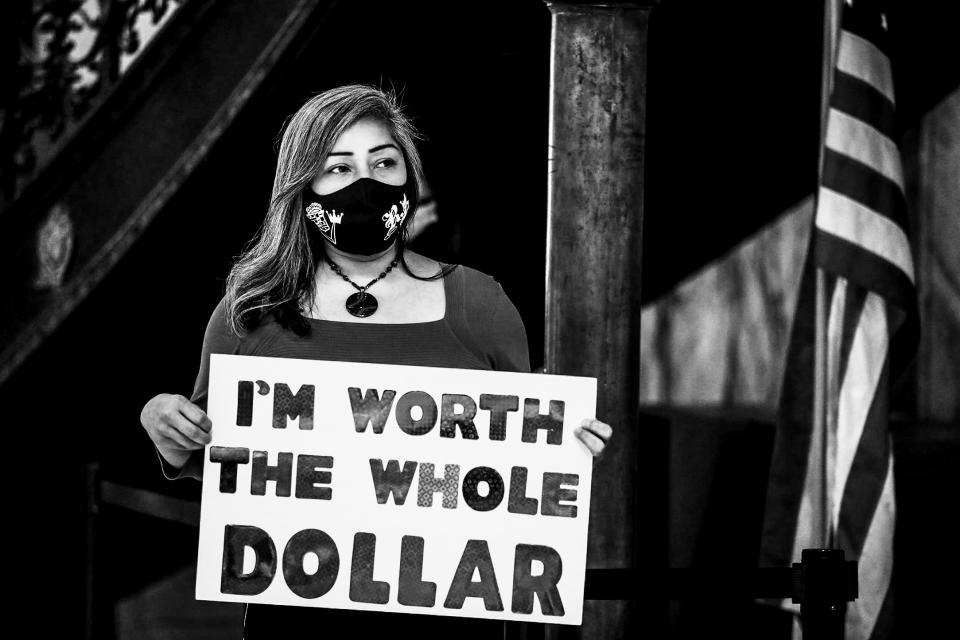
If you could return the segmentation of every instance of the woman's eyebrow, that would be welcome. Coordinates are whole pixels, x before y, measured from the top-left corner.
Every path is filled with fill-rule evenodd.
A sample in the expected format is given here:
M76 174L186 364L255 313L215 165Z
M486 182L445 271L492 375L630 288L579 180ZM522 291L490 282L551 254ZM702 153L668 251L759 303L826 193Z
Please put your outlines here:
M375 146L369 149L367 153L371 154L375 153L386 148L392 148L399 151L399 149L396 144L390 143L386 143L384 144ZM353 152L347 151L332 151L327 154L328 157L333 156L354 156Z

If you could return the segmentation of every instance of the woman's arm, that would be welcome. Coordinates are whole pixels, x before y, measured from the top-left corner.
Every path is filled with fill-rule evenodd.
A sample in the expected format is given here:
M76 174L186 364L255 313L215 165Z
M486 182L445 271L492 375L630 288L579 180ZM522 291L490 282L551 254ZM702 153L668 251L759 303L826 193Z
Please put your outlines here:
M210 440L209 432L212 425L205 412L207 389L209 378L209 360L212 353L238 353L240 341L227 325L224 300L221 300L211 315L204 336L199 369L193 393L189 399L181 395L162 393L150 399L141 412L141 424L155 445L160 457L164 475L170 479L185 477L202 478L202 455L199 453Z

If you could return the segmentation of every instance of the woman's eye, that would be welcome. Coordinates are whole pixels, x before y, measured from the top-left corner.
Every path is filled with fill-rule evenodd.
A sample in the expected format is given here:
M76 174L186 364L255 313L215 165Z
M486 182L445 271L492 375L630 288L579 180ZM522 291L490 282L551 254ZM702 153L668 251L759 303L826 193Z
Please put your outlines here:
M336 175L344 173L350 170L348 166L342 165L335 165L327 170L327 172Z
M389 168L393 167L397 165L397 161L392 158L384 158L376 163L376 168Z

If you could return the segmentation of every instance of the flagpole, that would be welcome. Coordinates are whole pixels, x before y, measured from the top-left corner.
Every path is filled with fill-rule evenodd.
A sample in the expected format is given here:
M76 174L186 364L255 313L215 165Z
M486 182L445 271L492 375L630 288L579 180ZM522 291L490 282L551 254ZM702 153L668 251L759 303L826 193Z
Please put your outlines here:
M835 433L831 419L830 387L833 382L830 370L829 332L827 319L829 315L826 273L817 266L816 273L814 381L813 432L811 447L818 450L815 458L818 466L819 496L817 513L818 525L813 529L819 533L819 546L833 547L832 507L833 479L831 457L835 449ZM838 0L824 0L823 37L823 47L821 79L820 138L818 162L818 177L814 210L815 217L818 208L819 192L823 171L830 97L836 56L837 19L839 14Z
M819 489L818 509L816 509L817 526L813 527L813 531L819 535L816 546L826 548L829 535L829 509L827 504L829 491L826 474L828 461L826 441L825 406L826 371L825 304L825 275L821 269L817 267L816 276L816 288L815 357L814 390L813 433L811 448L816 448L817 453L816 457Z

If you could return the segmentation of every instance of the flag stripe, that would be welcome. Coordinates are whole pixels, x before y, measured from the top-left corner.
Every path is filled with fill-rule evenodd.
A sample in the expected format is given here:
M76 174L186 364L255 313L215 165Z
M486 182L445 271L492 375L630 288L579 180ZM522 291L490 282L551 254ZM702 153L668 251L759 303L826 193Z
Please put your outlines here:
M908 228L908 221L906 213L906 202L902 190L895 183L866 165L849 157L828 149L824 153L823 185L836 192L841 193L879 214L888 218L906 232Z
M868 39L848 29L846 24L840 34L837 61L837 69L860 79L873 86L891 102L895 104L895 97L893 89L892 76L889 60L882 50Z
M838 544L853 558L859 558L864 552L865 543L874 513L881 497L882 482L890 465L890 451L886 436L887 421L886 416L880 414L888 409L885 392L878 395L879 402L876 410L871 410L871 417L878 418L864 425L862 436L847 477L855 479L848 482L843 493L840 511L843 515L837 533Z
M834 109L829 109L826 144L828 148L849 156L872 168L895 183L902 189L904 184L901 165L896 145L893 141L868 124Z
M816 241L814 249L817 264L832 273L841 273L852 282L881 294L906 311L916 308L913 285L904 272L888 261L845 239L819 230L815 230Z
M892 459L887 468L880 498L873 515L858 566L858 580L859 598L848 604L846 634L847 640L890 637L893 626L882 627L878 624L891 587L893 568L893 551L895 524L895 506L893 476Z
M867 298L867 290L860 286L848 286L846 290L846 312L843 319L843 333L841 339L841 358L839 375L840 381L844 379L849 361L862 311Z
M827 539L832 547L840 501L836 490L845 480L842 476L838 482L837 470L838 432L840 394L843 378L841 374L843 362L841 355L846 348L842 340L845 321L848 315L846 307L849 290L858 288L843 277L833 277L836 283L827 312L826 330L824 410L826 453L824 477L826 481L822 490L824 505L829 514Z
M782 380L777 421L777 430L770 467L759 562L759 566L788 567L794 560L794 545L800 523L810 521L801 512L806 513L802 505L812 433L814 388L814 353L815 317L804 310L814 309L816 297L816 266L814 260L808 259L804 265L785 363L785 374ZM813 237L809 253L813 252Z
M831 96L830 106L850 116L869 124L886 137L892 139L895 135L895 124L894 105L879 91L872 85L850 74L839 72L835 75L833 92Z
M892 576L895 571L895 566L890 566L890 582L891 586L887 590L880 610L875 621L873 631L870 636L870 640L888 640L893 638L894 628L893 610L894 602L894 590L892 587ZM893 514L890 514L890 522L894 525Z
M823 186L819 193L819 209L816 216L816 228L860 246L899 268L912 282L914 271L912 256L908 239L902 228L890 220L844 195Z
M885 424L886 394L879 385L888 349L888 336L884 300L870 292L866 297L859 319L839 395L837 435L837 455L834 464L836 471L833 502L833 520L841 547L859 556L862 537L851 537L862 524L864 535L876 500L850 502L848 492L852 492L856 498L864 498L859 492L870 491L871 474L861 475L853 471L852 467L875 464L876 444L874 431L879 428L882 446L885 436ZM876 492L879 494L883 473L876 480ZM886 451L881 445L879 453L886 465ZM880 416L874 415L878 410L885 414ZM875 424L871 424L868 418L873 418Z

